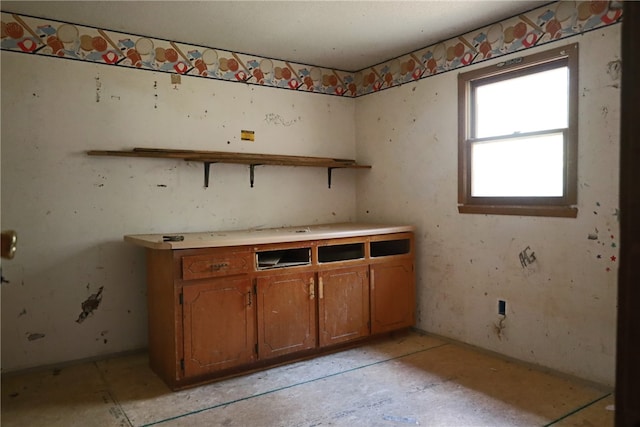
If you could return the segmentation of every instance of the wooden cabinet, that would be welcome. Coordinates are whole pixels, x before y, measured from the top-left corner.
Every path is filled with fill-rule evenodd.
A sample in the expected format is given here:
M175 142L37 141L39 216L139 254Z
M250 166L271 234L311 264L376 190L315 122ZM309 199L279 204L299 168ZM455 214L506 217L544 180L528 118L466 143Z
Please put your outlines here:
M255 348L256 339L255 326L255 305L251 280L247 275L212 280L202 283L184 286L182 295L184 342L184 377L198 376L212 372L248 363L256 359Z
M415 321L415 278L413 261L413 237L405 234L384 236L373 236L370 242L370 259L371 317L371 329L373 334L386 332L413 326Z
M303 273L273 274L257 278L258 336L258 343L259 355L261 359L284 355L316 347L316 324L315 275L312 271Z
M318 272L319 338L320 346L326 346L360 338L368 336L370 332L369 307L369 291L368 266L364 265L353 267Z
M148 249L147 254L149 333L149 355L151 368L174 390L245 371L258 369L343 347L362 341L370 336L410 327L414 324L415 300L412 231L350 237L210 248L166 249Z
M414 322L415 302L415 293L413 263L409 259L395 262L388 262L371 265L370 270L371 304L371 325L372 333L376 334L412 326Z

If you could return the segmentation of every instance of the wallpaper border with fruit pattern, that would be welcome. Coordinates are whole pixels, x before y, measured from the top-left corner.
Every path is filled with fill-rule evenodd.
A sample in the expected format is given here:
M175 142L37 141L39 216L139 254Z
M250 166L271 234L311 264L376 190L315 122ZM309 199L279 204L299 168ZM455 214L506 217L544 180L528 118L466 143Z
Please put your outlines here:
M489 59L524 50L621 22L622 16L621 1L559 1L527 12L355 72L332 69L178 42L130 34L2 11L1 46L2 50L154 71L300 91L326 94L335 96L358 97L478 63Z

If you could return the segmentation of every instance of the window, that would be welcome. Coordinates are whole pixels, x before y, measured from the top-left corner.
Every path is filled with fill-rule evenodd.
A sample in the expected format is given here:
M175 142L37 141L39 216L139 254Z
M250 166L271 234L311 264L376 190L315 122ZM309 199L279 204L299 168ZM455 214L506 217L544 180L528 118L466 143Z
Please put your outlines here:
M516 58L490 66L460 74L458 80L459 102L459 213L503 214L569 217L577 217L577 126L578 86L578 44L573 44L526 57Z

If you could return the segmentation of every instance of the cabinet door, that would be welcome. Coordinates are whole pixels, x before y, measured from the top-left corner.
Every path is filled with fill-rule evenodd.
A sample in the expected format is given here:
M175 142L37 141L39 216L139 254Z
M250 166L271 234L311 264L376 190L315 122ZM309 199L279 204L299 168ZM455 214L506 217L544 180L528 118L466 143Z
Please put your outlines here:
M369 292L368 265L320 272L318 280L319 326L319 332L320 346L325 346L363 337L369 335Z
M316 347L316 309L314 272L292 274L276 274L262 277L257 279L257 289L258 299L257 303L259 355L261 359L278 356Z
M371 304L372 333L378 333L414 326L415 298L415 290L413 264L411 260L405 260L374 264L370 268Z
M240 365L255 360L256 335L255 330L255 303L250 279L245 276L234 278L215 279L199 284L190 284L183 287L184 364L185 377L195 376Z

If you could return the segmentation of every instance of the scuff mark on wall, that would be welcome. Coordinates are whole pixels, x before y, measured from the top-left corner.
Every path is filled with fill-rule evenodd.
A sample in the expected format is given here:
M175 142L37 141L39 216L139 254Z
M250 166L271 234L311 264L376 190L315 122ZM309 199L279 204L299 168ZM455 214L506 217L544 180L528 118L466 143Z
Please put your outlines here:
M75 321L78 323L82 323L89 315L93 313L93 311L97 309L100 304L102 297L103 286L99 288L97 293L89 296L81 305L82 311L77 320Z
M616 81L620 79L622 68L622 61L620 60L613 60L615 61L610 61L607 65L607 73L611 78L612 80Z
M276 125L291 126L299 121L301 121L301 117L299 115L297 118L290 120L285 120L281 115L274 113L267 113L265 117L264 121L270 124Z
M604 236L599 236L599 229L595 227L595 235L596 239L593 239L594 233L589 233L588 238L590 240L595 240L598 245L603 246L596 253L595 259L599 262L605 262L605 271L610 272L614 270L618 252L618 244L608 219L603 218L608 226L607 231L603 231ZM612 214L619 222L618 214L619 216L619 209L615 208ZM595 202L597 209L601 208L601 202ZM594 215L598 215L599 211L593 210ZM608 251L611 255L607 254Z
M104 330L100 333L100 337L96 338L96 341L98 341L102 340L104 344L106 344L108 343L108 339L105 337L108 333L108 330Z
M21 312L18 315L18 317L20 317L27 314L27 311L24 307Z
M99 75L95 77L96 85L96 103L99 103L101 98L101 96L100 92L102 84L100 81Z
M622 61L618 59L619 60L610 61L607 65L607 74L610 76L611 80L616 82L620 80L622 69ZM607 87L612 87L619 90L620 86L618 82L610 85L607 85Z
M154 109L157 109L158 107L158 102L157 104L158 98L157 90L158 84L157 86L157 81L154 81L154 87L153 85L154 91Z
M27 337L28 341L32 341L44 338L46 335L42 333L29 333Z
M502 340L502 338L504 334L504 330L506 327L505 323L506 317L507 316L502 316L500 320L496 323L493 324L494 333L495 333L499 340Z

